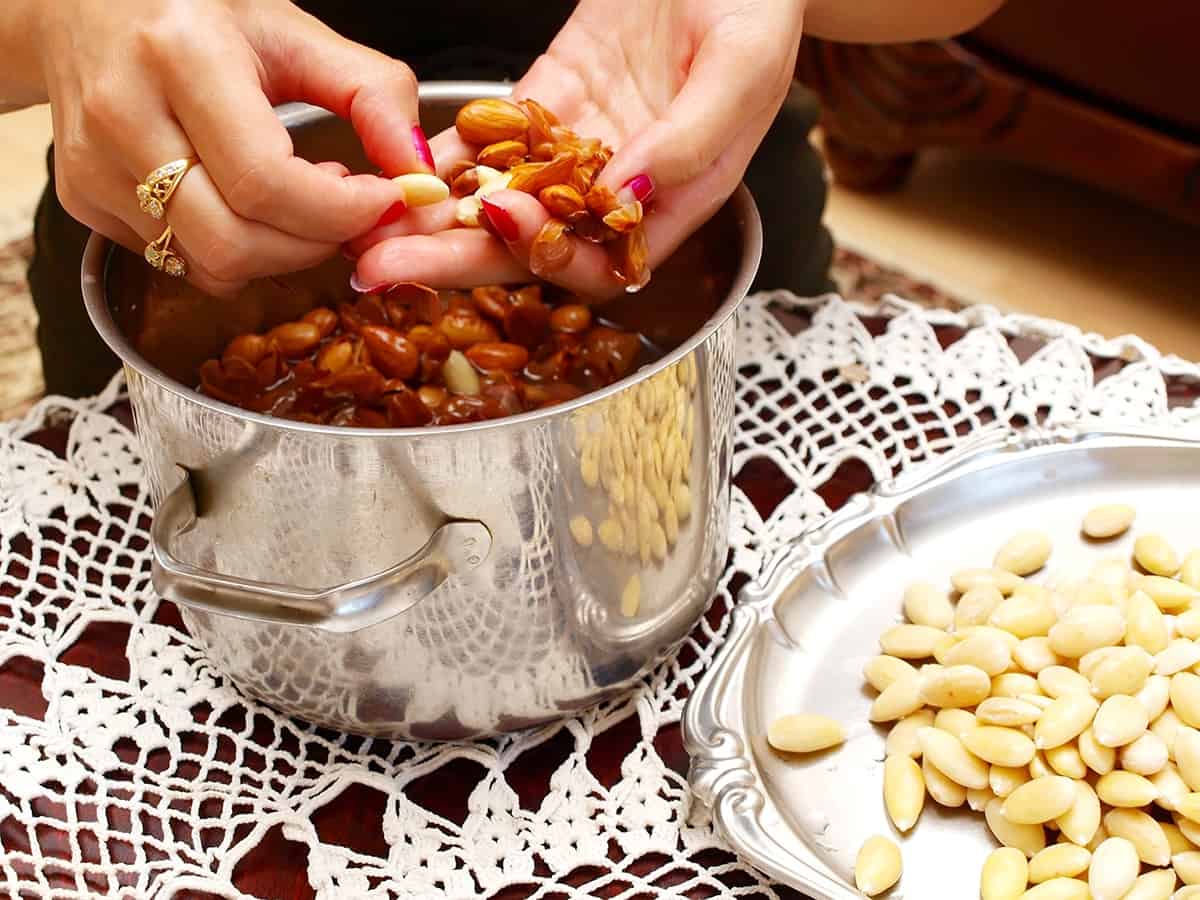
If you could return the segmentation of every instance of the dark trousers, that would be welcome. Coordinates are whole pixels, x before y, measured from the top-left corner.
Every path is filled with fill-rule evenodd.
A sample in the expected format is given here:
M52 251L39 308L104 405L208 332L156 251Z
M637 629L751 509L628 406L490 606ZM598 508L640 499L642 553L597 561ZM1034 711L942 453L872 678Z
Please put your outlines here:
M412 16L372 15L367 4L317 0L300 4L346 36L408 62L422 80L453 79L517 80L548 44L568 14L572 4L545 0L512 0L507 4L482 4L474 0L439 0L436 17L414 23ZM818 115L815 98L802 87L795 86L745 177L762 214L765 236L764 257L755 288L786 288L805 296L830 290L828 271L832 250L831 238L821 225L826 193L822 162L807 140ZM64 212L54 191L52 147L47 155L50 183L37 209L34 235L35 250L28 277L39 318L38 335L48 393L81 396L97 392L119 368L118 361L94 331L83 307L80 289L80 264L89 231ZM505 47L463 47L461 39L466 34L504 36ZM521 33L513 36L514 3L520 8ZM473 22L469 33L461 30L462 21Z

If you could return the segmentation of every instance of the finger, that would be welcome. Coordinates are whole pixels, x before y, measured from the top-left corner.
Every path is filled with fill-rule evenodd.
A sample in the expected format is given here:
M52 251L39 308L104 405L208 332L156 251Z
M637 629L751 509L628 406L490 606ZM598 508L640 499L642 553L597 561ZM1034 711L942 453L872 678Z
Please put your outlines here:
M530 275L500 241L478 228L458 228L431 235L413 235L394 238L382 242L369 249L358 261L353 284L357 290L368 291L399 282L414 282L440 289L467 288L491 284L529 281Z
M795 47L781 46L771 35L751 36L717 26L704 36L683 86L662 117L624 143L605 168L599 181L615 191L627 185L637 191L663 189L689 182L714 163L750 120L757 119L765 109L773 114L784 99L794 65ZM764 83L763 72L779 74ZM635 178L647 180L638 186Z
M242 40L238 34L227 41L215 40L211 36L174 41L172 57L162 61L166 91L173 111L230 209L244 218L269 224L289 233L312 240L339 243L368 231L391 206L404 200L403 188L387 179L369 175L342 177L295 156L288 132L276 116L261 87L259 75L249 57L228 51L232 41ZM195 77L196 72L223 72L222 77L208 79Z
M433 159L419 120L417 80L410 67L377 51L345 39L313 17L303 13L282 29L263 23L264 40L254 41L276 100L297 100L316 104L351 122L372 162L389 176L410 172L433 171Z
M434 137L430 142L432 151L435 161L437 174L441 177L446 178L453 166L462 161L474 161L480 148L475 147L462 140L459 136L456 128L452 126Z
M452 198L441 203L409 210L398 219L388 224L374 229L361 237L346 243L343 247L347 254L354 258L362 256L368 249L384 240L416 234L431 234L458 227L456 215L457 198Z

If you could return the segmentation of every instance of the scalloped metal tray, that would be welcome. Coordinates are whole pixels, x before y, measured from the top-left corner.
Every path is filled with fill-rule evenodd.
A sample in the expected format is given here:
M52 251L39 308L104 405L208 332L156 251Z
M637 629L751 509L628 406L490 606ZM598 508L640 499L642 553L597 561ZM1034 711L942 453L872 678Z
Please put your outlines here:
M1111 500L1135 504L1140 527L1155 527L1183 549L1198 544L1194 500L1200 497L1200 441L1154 431L1086 432L1062 431L996 432L982 436L951 455L857 497L765 567L764 575L742 592L725 646L693 695L684 716L684 740L692 759L689 780L698 799L710 808L718 831L743 858L770 876L822 900L861 897L852 886L853 861L862 842L873 833L895 836L882 805L882 766L885 731L866 721L873 693L863 685L862 665L878 651L877 635L901 618L901 586L918 577L946 578L954 568L989 564L997 546L1013 531L1036 524L1055 538L1048 574L1131 550L1132 532L1114 542L1090 543L1078 533L1081 516L1094 503ZM925 899L977 897L980 869L994 843L979 813L941 809L929 800L918 826L901 842L905 876L889 896ZM824 713L847 724L848 740L841 748L806 759L783 760L765 745L766 725L779 715L799 711Z

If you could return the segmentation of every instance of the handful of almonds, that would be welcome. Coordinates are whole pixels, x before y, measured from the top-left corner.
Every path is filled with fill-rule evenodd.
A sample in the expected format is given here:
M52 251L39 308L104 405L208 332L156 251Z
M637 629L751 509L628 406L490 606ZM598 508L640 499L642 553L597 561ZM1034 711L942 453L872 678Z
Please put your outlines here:
M1001 847L989 856L979 879L981 900L1182 900L1200 896L1200 550L1182 558L1159 534L1139 535L1130 558L1105 558L1079 580L1026 581L1049 561L1050 537L1036 530L1017 533L997 551L992 567L960 570L949 579L957 597L924 580L908 586L902 602L907 621L880 635L881 654L868 661L863 675L878 694L870 710L871 722L888 724L882 790L885 810L899 835L915 827L928 796L944 808L966 806L981 814ZM820 716L788 715L772 723L767 739L776 750L794 753L821 751L845 740L840 724ZM899 847L885 836L868 838L856 860L856 885L868 897L887 891L902 877ZM1135 510L1123 504L1092 509L1083 520L1082 532L1095 540L1116 537L1132 526Z
M469 102L457 113L456 128L463 141L480 148L474 162L460 162L449 175L451 193L458 198L457 221L467 227L487 227L486 217L482 215L482 198L497 190L518 190L536 196L552 216L532 241L529 264L534 276L547 277L569 265L575 251L571 236L606 246L613 274L630 293L642 289L650 279L647 244L643 226L644 211L640 200L621 203L611 190L595 182L613 153L595 138L582 138L560 123L552 113L531 99L514 102L491 98Z

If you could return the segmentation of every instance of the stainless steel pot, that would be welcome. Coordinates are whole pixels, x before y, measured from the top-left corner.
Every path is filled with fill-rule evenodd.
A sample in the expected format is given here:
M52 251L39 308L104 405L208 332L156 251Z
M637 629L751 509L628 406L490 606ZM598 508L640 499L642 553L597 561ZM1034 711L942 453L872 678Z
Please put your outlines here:
M253 286L232 302L203 297L93 235L84 260L83 292L91 320L123 363L157 512L153 527L153 582L160 595L180 605L185 623L213 661L244 691L285 712L344 730L405 738L452 739L512 730L579 710L631 685L686 635L706 609L726 556L734 376L734 311L748 290L760 259L761 228L750 194L741 187L715 220L659 271L647 292L607 306L605 314L671 348L664 357L611 387L558 407L491 422L444 428L373 430L311 426L248 413L196 393L194 366L240 329L271 325L347 290L345 265ZM310 106L281 109L299 154L366 167L349 127ZM479 95L502 96L508 89L498 84L441 83L422 86L423 120L429 128L448 123L461 103Z

